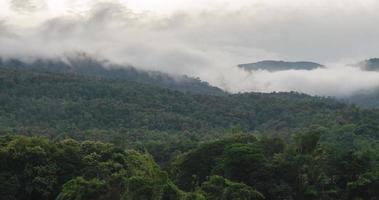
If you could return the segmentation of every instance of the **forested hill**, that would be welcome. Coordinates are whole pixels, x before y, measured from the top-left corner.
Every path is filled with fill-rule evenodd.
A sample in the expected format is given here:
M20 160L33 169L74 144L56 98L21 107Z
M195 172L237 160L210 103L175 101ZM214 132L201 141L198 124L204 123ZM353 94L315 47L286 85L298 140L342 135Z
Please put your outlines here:
M37 59L33 61L26 62L17 58L9 59L0 59L0 67L4 68L21 69L28 69L37 71L41 71L59 73L79 75L89 77L107 78L107 79L131 81L152 85L173 90L197 94L220 95L226 95L226 92L216 87L214 87L205 82L198 79L186 76L174 75L169 75L161 72L138 70L132 66L122 66L108 63L107 61L100 61L84 54L80 54L70 57L66 57L63 59Z
M191 200L261 200L265 199L324 200L376 199L379 195L378 191L379 181L379 113L374 110L363 110L334 100L293 93L274 93L270 94L252 93L219 96L184 93L131 81L78 75L26 68L6 68L0 70L0 199L19 200Z
M122 128L142 128L150 130L168 131L215 130L226 129L236 125L247 131L262 130L266 132L278 132L320 124L327 125L350 123L363 113L354 108L330 99L319 98L295 93L276 93L270 94L252 93L223 96L199 95L186 94L132 82L99 78L93 78L24 69L18 69L0 68L0 87L1 91L0 100L0 129L13 128L17 129L30 127L63 130L85 130L94 128L108 130Z

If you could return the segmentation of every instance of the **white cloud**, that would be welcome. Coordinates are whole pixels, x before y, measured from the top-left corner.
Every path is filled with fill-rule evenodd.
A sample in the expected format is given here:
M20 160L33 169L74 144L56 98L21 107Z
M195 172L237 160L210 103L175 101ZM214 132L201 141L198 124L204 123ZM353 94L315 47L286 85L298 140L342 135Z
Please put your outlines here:
M356 67L345 66L341 65L342 66L337 66L325 68L321 68L309 71L305 70L292 70L275 72L259 71L253 73L248 81L245 81L248 83L243 90L249 90L253 88L254 90L263 92L280 91L296 91L314 95L331 96L348 96L352 94L366 89L370 89L379 87L379 72L373 72L363 71Z
M364 72L354 68L344 67L333 67L311 71L288 71L271 73L262 71L251 74L237 68L237 64L267 59L300 60L318 61L325 63L348 59L351 64L358 60L379 55L378 40L379 28L376 24L379 18L379 3L375 1L318 0L302 1L298 0L234 1L184 1L180 4L176 1L140 1L139 5L136 1L104 0L89 1L57 0L45 1L44 5L32 10L28 13L20 12L9 6L10 0L0 1L0 52L1 56L38 57L58 57L66 53L82 51L97 57L108 59L114 62L131 64L143 69L159 70L175 74L186 74L199 77L213 84L234 92L239 91L289 91L293 90L320 95L346 95L359 90L378 86L379 75L374 72ZM168 8L163 14L154 10L150 3L164 7ZM132 8L140 7L139 11L152 9L152 13L136 12L128 7L129 2Z

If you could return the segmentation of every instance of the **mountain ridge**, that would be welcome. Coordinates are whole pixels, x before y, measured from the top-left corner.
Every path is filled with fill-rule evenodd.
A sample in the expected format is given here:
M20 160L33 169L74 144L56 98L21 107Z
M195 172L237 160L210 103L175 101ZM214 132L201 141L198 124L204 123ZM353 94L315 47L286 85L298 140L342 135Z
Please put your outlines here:
M132 66L127 66L111 64L105 61L100 61L88 56L84 54L77 55L79 56L68 57L64 59L36 59L30 62L26 62L16 58L4 59L0 59L0 67L40 70L41 71L48 71L57 73L74 74L89 77L95 77L119 80L126 80L160 87L186 93L187 92L196 94L225 95L228 93L219 88L211 85L207 82L203 81L198 78L193 78L185 75L181 75L176 76L161 72L155 71L140 70Z

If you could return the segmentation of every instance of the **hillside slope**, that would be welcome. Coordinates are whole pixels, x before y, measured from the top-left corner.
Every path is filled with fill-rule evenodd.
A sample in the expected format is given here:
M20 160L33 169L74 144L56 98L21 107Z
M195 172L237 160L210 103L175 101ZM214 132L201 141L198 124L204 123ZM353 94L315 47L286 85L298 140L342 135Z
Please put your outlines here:
M177 76L155 71L138 70L132 66L124 66L111 64L105 61L99 61L84 54L80 54L75 56L67 57L63 59L38 59L33 61L27 62L15 58L13 59L0 59L0 67L15 69L28 69L37 71L70 74L88 77L93 77L130 81L151 85L178 91L196 94L219 95L226 95L226 92L216 87L214 87L205 82L198 79L186 76Z
M67 131L74 130L98 129L139 128L162 131L173 130L177 131L190 130L215 130L226 129L236 125L247 131L261 130L275 132L304 127L316 124L331 125L335 123L348 123L357 116L356 109L333 100L292 93L275 93L269 94L251 93L223 96L201 95L186 94L134 82L77 76L21 69L0 68L0 129L30 127L55 129Z

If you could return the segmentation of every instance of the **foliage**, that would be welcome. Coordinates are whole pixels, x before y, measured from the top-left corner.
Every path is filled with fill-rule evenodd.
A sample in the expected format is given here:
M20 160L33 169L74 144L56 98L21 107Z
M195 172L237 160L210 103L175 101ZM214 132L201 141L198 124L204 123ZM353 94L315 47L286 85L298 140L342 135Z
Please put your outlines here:
M226 93L220 89L212 86L205 82L199 79L186 76L182 76L174 77L162 72L154 71L146 71L137 69L131 66L123 66L111 64L105 61L97 60L83 53L67 57L64 59L39 59L32 61L28 61L26 62L21 59L14 58L2 59L0 57L0 67L15 69L31 69L35 71L39 71L56 73L60 73L72 75L78 75L86 77L98 77L116 80L132 81L148 85L158 86L164 88L176 91L180 91L185 93L219 95L226 95Z
M167 174L159 169L152 159L150 155L142 154L132 150L125 151L109 144L99 142L87 141L79 143L73 140L66 140L55 142L39 137L9 136L0 138L2 145L0 149L0 180L3 180L0 185L2 197L7 197L7 199L51 199L74 199L72 200L107 199L183 199L186 194L178 189L168 178Z
M227 180L220 176L211 176L207 181L202 184L201 188L204 192L205 196L208 200L255 200L264 199L263 195L258 192L254 189L253 188L241 183L238 183Z
M371 137L355 134L356 127L348 125L331 129L315 128L294 134L292 141L287 145L278 138L263 138L259 140L252 140L248 143L246 139L239 141L229 137L223 140L203 145L194 150L175 159L171 164L171 176L180 188L190 192L200 185L204 191L210 191L206 196L210 199L221 199L224 184L222 176L230 180L248 185L268 199L375 199L377 195L379 161L379 142ZM207 176L212 176L211 181L202 182ZM195 177L196 181L192 183L190 177Z
M32 128L54 135L71 132L84 132L88 130L115 131L122 129L143 129L153 131L184 131L193 132L224 131L234 126L238 125L243 132L262 131L269 133L280 133L295 129L304 128L317 124L329 127L336 124L347 124L359 118L363 113L356 109L330 99L319 98L293 93L283 93L263 94L257 93L222 96L196 95L177 92L158 88L133 82L59 74L22 69L16 69L0 68L0 130L12 129L12 132Z

